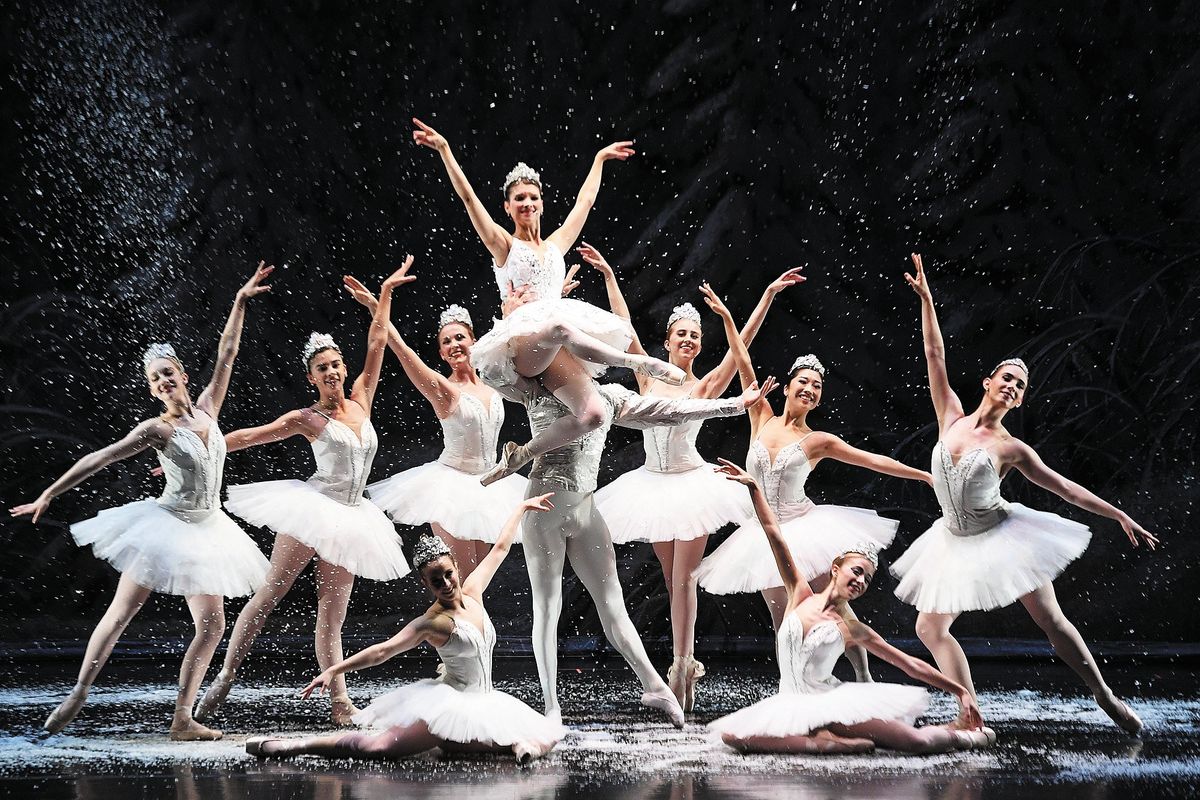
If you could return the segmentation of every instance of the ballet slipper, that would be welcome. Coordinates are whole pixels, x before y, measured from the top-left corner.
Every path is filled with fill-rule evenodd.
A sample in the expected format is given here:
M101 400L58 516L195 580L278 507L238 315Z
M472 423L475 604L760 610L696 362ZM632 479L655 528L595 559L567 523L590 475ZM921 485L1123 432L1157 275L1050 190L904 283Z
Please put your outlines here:
M683 729L685 722L684 711L672 692L668 689L666 693L654 693L646 692L642 694L641 702L643 706L659 710L666 714L675 728Z
M685 702L682 704L685 711L689 713L694 710L695 702L695 690L698 680L706 674L705 665L689 655L687 659L687 665L685 683Z
M216 741L224 737L222 731L209 728L189 718L183 721L174 721L170 728L169 738L173 741Z
M202 722L207 721L220 707L227 697L236 678L236 673L232 670L221 669L218 673L198 704L193 715L195 720Z
M351 717L359 713L359 709L354 706L348 694L344 693L331 697L331 720L333 725L339 727L351 727L356 726Z
M538 759L544 756L550 748L542 744L528 741L520 741L513 744L512 749L518 765L528 765L534 760Z
M1128 704L1116 697L1111 691L1103 695L1094 695L1094 698L1099 706L1110 718L1116 724L1132 736L1139 736L1144 724Z
M532 459L527 446L517 444L513 442L507 442L504 447L500 458L495 466L481 476L480 482L483 486L487 486L514 473Z
M951 731L956 741L957 750L972 750L985 749L992 746L996 739L995 733L990 729L981 729L963 730L955 729Z
M248 738L245 743L245 749L248 755L252 755L261 760L277 754L268 751L267 744L277 742L283 742L284 739L277 737L260 736Z
M76 716L87 700L89 688L76 685L66 699L48 716L42 728L50 734L56 734L68 725Z
M678 703L686 710L686 698L687 656L675 656L672 663L667 672L667 682Z

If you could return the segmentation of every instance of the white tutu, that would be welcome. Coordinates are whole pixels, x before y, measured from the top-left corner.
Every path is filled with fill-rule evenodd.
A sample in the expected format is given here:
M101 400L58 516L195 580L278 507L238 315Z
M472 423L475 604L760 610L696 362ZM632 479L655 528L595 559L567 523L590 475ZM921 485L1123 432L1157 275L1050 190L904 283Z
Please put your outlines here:
M902 720L911 725L928 707L928 694L924 688L888 683L844 683L828 691L808 694L794 693L777 694L711 722L708 727L711 731L743 738L759 736L774 737L806 735L832 724L852 725L872 720Z
M554 723L513 696L500 691L464 691L456 689L437 679L425 679L382 695L353 717L355 723L366 726L386 727L405 726L422 720L436 737L459 743L481 742L504 746L523 741L554 743L565 737L566 729L560 724Z
M205 515L197 512L187 513L193 521L185 521L153 500L148 499L101 511L97 516L72 525L71 534L80 546L91 545L96 556L108 562L139 585L161 593L180 595L216 595L234 597L252 594L265 579L270 564L248 535L219 508Z
M369 486L370 499L400 524L417 525L436 523L458 539L495 542L507 520L525 497L528 481L520 475L510 475L486 487L479 483L480 476L459 470L435 461L399 473Z
M512 339L539 333L555 322L565 322L621 351L625 351L635 336L629 322L588 303L568 298L539 299L519 307L507 317L496 321L492 329L471 346L471 361L483 381L494 388L504 388L518 383L519 377L512 363L514 353L511 344ZM608 368L604 365L580 359L593 377L598 377Z
M712 533L729 523L743 521L752 510L744 487L717 474L709 464L688 471L668 473L652 471L643 466L620 476L595 493L595 502L611 533L613 543L672 541L688 541Z
M297 480L278 480L228 487L227 509L251 524L269 528L278 534L286 534L313 548L321 559L343 567L358 576L374 580L387 581L406 575L410 570L393 525L377 506L365 499L356 506L345 505L326 496L307 483Z
M833 559L865 540L874 541L882 549L890 545L899 524L870 510L832 505L813 505L805 513L780 524L782 533L789 546L793 560L805 580L810 581L829 572ZM782 586L783 582L766 536L756 517L747 521L701 563L694 574L703 588L713 594L753 592Z
M979 535L954 536L940 520L918 538L890 568L899 581L894 593L900 598L924 612L953 614L1002 607L1053 580L1088 547L1091 534L1086 526L1051 513L1035 510L1018 503L1008 503L1009 517Z

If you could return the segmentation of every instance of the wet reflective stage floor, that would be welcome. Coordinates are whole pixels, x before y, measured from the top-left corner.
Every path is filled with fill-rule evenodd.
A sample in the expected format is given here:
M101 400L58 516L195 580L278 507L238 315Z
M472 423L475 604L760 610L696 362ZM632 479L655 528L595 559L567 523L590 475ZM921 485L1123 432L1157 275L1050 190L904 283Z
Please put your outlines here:
M565 717L573 732L548 758L522 769L509 758L427 755L385 764L303 758L286 762L259 762L243 753L248 734L324 732L325 701L297 701L293 691L307 681L306 666L257 664L235 691L217 723L228 735L222 742L173 744L165 736L173 701L172 663L119 662L112 664L78 719L63 734L43 740L36 734L41 721L69 689L75 666L62 662L18 665L7 671L0 701L0 796L52 798L287 798L323 800L350 798L589 798L770 798L774 800L816 800L826 798L891 798L899 800L971 800L991 798L1055 798L1194 797L1200 791L1200 699L1192 668L1149 665L1106 668L1112 684L1125 692L1147 726L1142 739L1129 738L1107 721L1064 667L1041 661L980 662L975 669L985 715L1001 737L995 749L918 758L882 752L866 756L740 756L707 736L703 723L773 692L776 678L771 664L712 663L699 688L698 713L681 732L637 706L638 690L630 672L617 659L564 665L559 682ZM417 660L351 677L351 693L360 705L398 683L433 674L433 661ZM530 660L498 661L497 686L538 707L539 693ZM935 691L930 719L950 717L951 699ZM880 668L876 679L896 679L896 675Z

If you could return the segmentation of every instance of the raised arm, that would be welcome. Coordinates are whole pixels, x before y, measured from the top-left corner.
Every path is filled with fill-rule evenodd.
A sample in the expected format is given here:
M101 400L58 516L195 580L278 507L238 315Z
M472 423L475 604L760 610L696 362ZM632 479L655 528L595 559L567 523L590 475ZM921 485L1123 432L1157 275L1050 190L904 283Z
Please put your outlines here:
M747 349L758 333L776 295L788 287L800 284L806 280L800 273L800 268L795 268L785 272L768 286L740 332L740 338ZM743 374L732 345L719 364L701 380L700 384L711 384L695 389L693 395L702 390L705 396L720 396L725 392L735 374Z
M945 347L930 289L925 273L921 256L913 252L911 258L916 270L916 276L905 273L905 279L920 298L922 315L922 330L931 396L939 424L939 435L964 414L961 402L950 386L945 361Z
M429 126L414 117L412 121L416 128L413 132L413 142L438 151L454 189L464 204L475 231L497 264L505 263L511 243L511 235L495 222L475 193L465 174L456 160L446 139Z
M865 647L871 654L884 660L900 669L914 679L944 691L956 697L965 715L965 720L971 728L979 728L983 726L983 720L976 701L969 691L963 686L952 680L928 663L902 652L887 642L866 624L856 620L847 620L846 625L853 643Z
M1138 546L1140 541L1145 541L1151 550L1156 548L1159 539L1137 523L1126 513L1101 498L1089 490L1063 476L1047 466L1033 448L1018 440L1013 439L1006 449L1009 462L1032 482L1071 503L1094 514L1118 521L1134 548Z
M197 406L210 415L213 419L217 419L228 389L233 367L239 348L241 335L244 325L246 304L250 299L270 290L270 286L261 284L273 271L275 266L266 266L260 261L254 274L238 292L220 339L212 378L197 400Z
M567 253L575 243L597 198L605 162L612 159L625 160L635 154L632 141L621 141L609 145L598 152L595 156L588 174L577 196L575 204L560 227L546 238L554 243L561 253Z
M884 474L905 479L921 481L932 486L932 477L930 473L909 466L889 457L853 447L837 436L821 432L813 435L808 448L813 461L822 458L829 458Z
M395 287L416 280L415 276L407 275L415 257L408 254L402 266L383 282L368 334L368 344L363 370L355 382L351 392L351 399L361 404L369 417L371 412L373 397L379 381L384 353L388 345L392 296Z
M706 281L700 288L706 303L721 319L729 348L726 358L722 362L722 366L728 361L731 369L736 369L743 391L755 382L756 378L746 345L736 327L731 313ZM721 365L700 380L692 392L692 396L707 398L721 396L731 379L731 373L728 368L723 371Z
M615 408L613 424L634 429L643 429L656 426L673 425L720 416L735 416L755 406L776 386L774 379L769 377L760 388L756 382L736 398L700 399L689 397L663 397L652 395L639 395L617 385L604 385L600 391L613 399Z
M426 641L433 628L429 617L423 616L411 621L397 634L389 640L370 646L326 669L301 691L301 696L306 699L315 691L321 693L327 690L335 678L342 674L372 667L385 662L400 653L413 649Z
M320 431L314 431L311 419L314 414L309 410L292 410L270 423L255 427L239 429L225 434L225 442L228 453L259 445L281 441L295 435L303 435L313 439Z
M389 320L388 327L388 347L397 357L408 379L430 403L439 419L445 419L451 412L459 397L459 390L445 376L428 366L402 338L397 328ZM362 283L352 276L344 276L344 286L354 299L363 305L374 315L379 301Z
M480 600L500 566L510 551L525 513L530 511L543 512L553 509L554 505L550 500L554 492L524 499L509 517L496 541L487 554L478 564L463 584L462 591Z
M164 447L171 434L171 426L158 419L150 419L142 422L120 440L81 458L59 478L43 491L35 502L10 507L10 514L15 517L32 515L31 522L37 523L50 504L53 498L76 486L108 465L134 455L149 447Z
M768 540L787 593L793 604L802 600L811 595L812 591L796 566L775 515L757 482L743 469L731 461L720 457L718 471L729 479L742 484L749 490L756 515Z

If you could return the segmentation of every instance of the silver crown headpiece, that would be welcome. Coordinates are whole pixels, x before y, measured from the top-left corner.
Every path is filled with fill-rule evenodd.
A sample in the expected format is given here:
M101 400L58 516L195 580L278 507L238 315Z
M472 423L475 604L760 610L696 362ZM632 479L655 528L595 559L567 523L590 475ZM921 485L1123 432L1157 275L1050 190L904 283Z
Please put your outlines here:
M517 183L531 183L540 187L541 185L540 174L524 162L519 162L506 176L502 189L507 200L508 191L511 186Z
M1029 377L1030 373L1029 368L1023 360L1019 358L1008 358L998 363L992 370L990 374L994 375L997 370L1004 366L1009 365L1017 366L1024 370Z
M858 555L865 558L872 563L875 568L878 568L880 548L879 544L870 540L861 540L852 547L842 553L841 557L849 555Z
M143 354L143 369L147 368L152 361L159 358L167 358L181 365L181 362L176 353L172 345L168 343L152 343L146 349Z
M471 317L467 309L460 305L456 304L452 304L443 311L441 313L438 326L439 330L450 324L457 323L462 324L473 330L474 328Z
M701 316L695 306L688 301L674 307L667 323L668 332L676 322L682 319L686 319L694 322L699 325L701 322Z
M423 534L419 539L413 550L411 562L413 569L419 573L426 564L439 558L451 554L450 550L443 540L438 537L427 534Z
M302 362L307 370L309 367L310 361L314 354L326 348L331 348L341 353L340 349L331 335L316 332L312 332L309 337L302 351Z
M799 357L795 360L790 369L788 374L791 375L800 369L810 369L819 373L823 379L827 373L824 366L814 354L808 354Z

